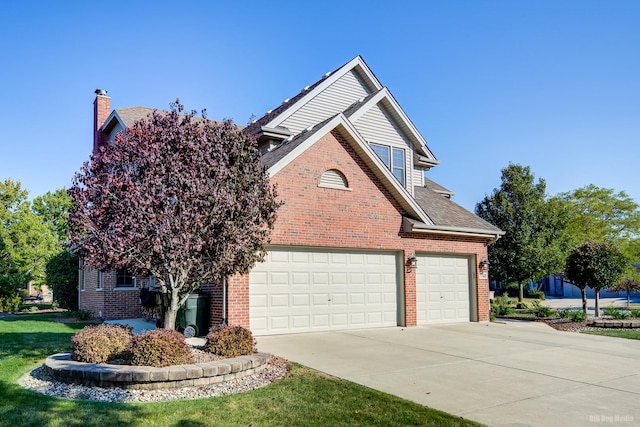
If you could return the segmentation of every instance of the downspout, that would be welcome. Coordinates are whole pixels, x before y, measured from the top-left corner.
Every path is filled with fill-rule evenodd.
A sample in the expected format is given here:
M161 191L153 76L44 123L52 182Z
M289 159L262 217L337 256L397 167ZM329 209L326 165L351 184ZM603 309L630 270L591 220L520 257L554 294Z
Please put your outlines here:
M222 300L222 319L221 324L226 326L227 324L227 285L226 276L223 280L222 289L223 293Z

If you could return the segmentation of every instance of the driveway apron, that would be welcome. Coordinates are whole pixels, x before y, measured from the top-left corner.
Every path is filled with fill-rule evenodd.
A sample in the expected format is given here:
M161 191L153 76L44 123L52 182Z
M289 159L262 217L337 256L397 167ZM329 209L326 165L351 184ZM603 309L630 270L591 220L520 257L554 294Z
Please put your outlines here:
M402 397L421 404L493 426L555 426L640 425L640 341L556 331L543 323L523 322L503 323L473 323L407 328L387 328L258 337L258 350L275 354L334 376Z

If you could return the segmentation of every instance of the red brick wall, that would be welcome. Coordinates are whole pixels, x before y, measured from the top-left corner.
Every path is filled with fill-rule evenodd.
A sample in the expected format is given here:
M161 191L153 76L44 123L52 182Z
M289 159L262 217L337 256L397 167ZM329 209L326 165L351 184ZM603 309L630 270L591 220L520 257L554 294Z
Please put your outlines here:
M99 271L91 267L83 264L81 259L80 264L79 285L79 309L91 311L94 318L113 319L136 318L141 317L141 308L139 300L140 284L134 288L116 288L116 271L104 272L102 276L102 289L98 288ZM83 274L84 276L84 291L82 286Z
M469 256L477 262L488 257L484 239L401 232L402 218L405 212L343 138L336 132L325 136L273 177L279 196L285 203L280 209L271 241L274 245L314 246L332 248L351 248L402 251L404 260L416 253L457 254ZM80 300L96 314L99 306L107 318L140 317L139 290L115 289L115 275L105 276L102 302L89 280ZM228 278L227 299L228 323L249 327L249 278L245 275ZM404 271L405 326L416 325L416 273ZM476 265L478 320L489 321L488 280L480 275ZM350 191L317 187L319 178L327 169L337 169L345 175ZM211 325L218 325L222 319L222 287L218 285L203 288L212 296Z
M276 184L279 197L286 203L280 208L271 241L275 245L293 245L335 248L353 248L403 251L405 260L417 252L475 256L476 263L487 257L487 250L483 239L420 234L416 233L406 234L401 231L403 210L349 145L338 133L334 132L323 137L274 176L271 181ZM249 289L248 276L233 277L229 282L229 323L249 327ZM416 325L416 283L415 272L404 272L405 297L405 325L410 326ZM343 173L348 183L349 191L317 187L320 176L328 169L336 169ZM489 321L488 282L476 272L477 281L478 321Z

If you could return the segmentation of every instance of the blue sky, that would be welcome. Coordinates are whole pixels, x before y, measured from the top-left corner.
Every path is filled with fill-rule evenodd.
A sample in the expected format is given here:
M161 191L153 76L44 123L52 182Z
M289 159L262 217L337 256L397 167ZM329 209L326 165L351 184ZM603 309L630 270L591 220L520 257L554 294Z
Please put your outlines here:
M637 178L640 149L640 4L637 0L435 1L350 1L296 2L132 1L65 1L55 2L8 0L0 2L0 38L2 45L0 76L0 179L20 180L32 197L70 184L73 174L89 156L92 144L92 105L95 88L107 89L113 109L137 105L166 109L177 97L190 109L207 109L210 119L230 118L245 125L253 114L258 117L360 53L427 140L440 163L428 176L456 193L454 200L470 210L500 183L500 170L512 162L530 166L537 177L545 178L549 195L591 184L625 191L640 203L640 191Z

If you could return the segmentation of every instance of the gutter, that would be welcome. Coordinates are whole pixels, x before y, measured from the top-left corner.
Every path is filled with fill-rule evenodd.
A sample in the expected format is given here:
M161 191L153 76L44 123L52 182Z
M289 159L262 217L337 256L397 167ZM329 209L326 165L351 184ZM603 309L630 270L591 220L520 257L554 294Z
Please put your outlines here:
M472 237L484 238L487 239L489 244L493 243L506 233L499 230L492 232L486 229L461 227L437 225L431 225L419 222L406 217L403 217L402 227L404 232L411 233L409 232L428 234L441 234L457 236Z

